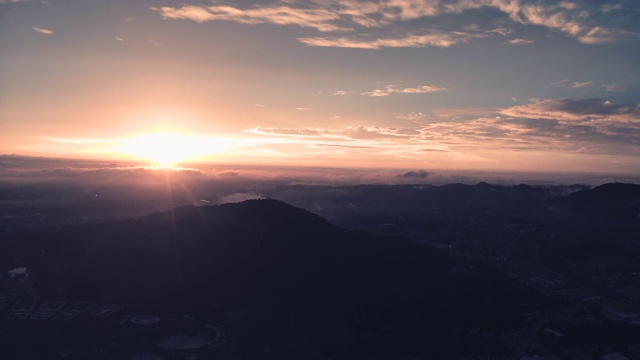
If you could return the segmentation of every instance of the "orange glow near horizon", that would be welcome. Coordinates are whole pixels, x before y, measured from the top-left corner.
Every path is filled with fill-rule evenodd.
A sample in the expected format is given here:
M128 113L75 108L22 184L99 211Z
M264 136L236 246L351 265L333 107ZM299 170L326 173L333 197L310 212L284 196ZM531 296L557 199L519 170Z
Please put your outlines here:
M228 148L227 144L221 139L206 138L200 136L177 133L165 132L167 133L153 133L138 135L122 141L113 151L125 155L141 159L162 167L170 167L180 162L190 161L194 161L206 155L212 155L223 152Z

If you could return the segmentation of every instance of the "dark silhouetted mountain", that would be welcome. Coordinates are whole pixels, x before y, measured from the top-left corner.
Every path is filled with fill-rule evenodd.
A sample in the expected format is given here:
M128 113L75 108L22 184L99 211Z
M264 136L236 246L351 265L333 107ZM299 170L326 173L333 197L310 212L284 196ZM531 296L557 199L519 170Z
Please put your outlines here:
M187 206L130 220L37 232L19 242L4 242L4 249L14 254L22 266L28 266L33 276L46 283L44 297L59 299L112 299L143 312L154 312L167 316L186 313L207 317L213 304L222 309L241 310L244 315L236 323L240 344L237 351L245 356L255 349L267 347L281 358L308 358L315 356L350 358L405 358L412 355L443 359L463 357L474 352L502 354L507 350L504 341L494 338L479 343L473 336L456 336L457 327L476 327L495 332L522 325L523 318L517 304L542 302L542 298L523 288L493 268L454 258L428 246L397 238L382 238L363 232L340 228L309 212L275 200L253 200L240 203L206 207Z
M619 183L609 183L587 190L576 192L565 197L562 202L566 206L580 214L592 216L599 216L612 221L636 221L640 220L640 185Z

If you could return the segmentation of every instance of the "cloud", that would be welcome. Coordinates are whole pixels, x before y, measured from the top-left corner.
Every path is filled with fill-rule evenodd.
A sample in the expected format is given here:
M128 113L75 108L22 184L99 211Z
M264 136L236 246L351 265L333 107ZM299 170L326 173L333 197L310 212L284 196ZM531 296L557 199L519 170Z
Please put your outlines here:
M265 197L259 193L249 192L238 192L240 193L235 193L223 196L219 199L217 203L220 204L232 203L236 203L248 200L261 199Z
M184 5L180 8L176 7L152 7L151 9L161 14L164 19L187 19L200 23L217 20L224 20L253 25L258 24L295 25L302 27L314 28L322 32L335 31L345 31L351 29L331 24L332 21L339 19L340 15L331 10L318 7L316 8L298 8L290 6L274 4L267 4L269 5L254 6L247 9L242 9L231 6L221 5L204 6L190 5Z
M188 19L200 23L220 19L208 11L207 7L185 5L180 8L164 7L151 7L151 9L161 14L164 18L169 19Z
M390 92L385 90L377 89L375 90L370 91L366 92L363 92L362 95L373 97L381 97L390 95Z
M373 146L367 146L347 145L336 144L320 143L316 143L318 144L314 144L314 146L321 147L334 147L350 149L375 149L375 147Z
M558 81L550 84L551 86L558 87L568 87L570 83L569 80L565 79Z
M353 91L338 90L336 91L331 92L332 95L338 96L342 96L347 95L353 93Z
M593 85L595 83L592 81L576 82L572 82L566 79L563 79L563 80L552 83L551 86L552 86L560 88L573 89L581 89L589 87Z
M398 174L398 177L405 178L414 178L425 179L429 177L430 173L424 170L418 170L416 171L410 171L400 174Z
M32 31L33 30L36 32L47 35L50 35L54 33L52 30L41 28L36 27L32 27Z
M419 151L426 152L450 152L447 150L441 149L425 148L426 149L422 149Z
M571 84L571 88L576 89L585 88L590 86L594 83L591 81L587 81L585 82L574 82Z
M481 118L468 121L457 122L445 121L434 121L424 125L418 125L412 128L395 128L363 125L337 130L333 130L317 128L313 129L288 129L259 127L244 131L257 135L267 135L279 138L290 144L296 143L299 148L296 155L310 157L327 156L327 148L337 148L333 156L359 153L364 153L368 157L402 159L417 159L427 156L434 158L460 156L468 161L470 156L477 158L478 142L482 143L483 152L492 149L500 152L508 150L515 151L536 149L542 145L546 149L551 148L547 142L523 140L528 132L534 132L526 124L495 118ZM544 139L543 135L538 135L540 139Z
M615 10L622 10L623 8L621 4L605 4L601 6L600 11L603 13L607 14L612 11Z
M387 87L387 91L390 91L396 93L429 93L436 92L445 91L448 89L444 87L443 87L424 85L420 86L411 88L403 88Z
M120 37L116 37L117 42L118 41L122 41L121 42L125 41L124 38Z
M579 8L579 6L577 3L569 1L562 1L557 5L565 9L570 10L574 10Z
M362 125L339 129L255 127L244 132L256 135L266 135L280 139L284 143L298 144L300 153L306 153L309 157L325 155L328 148L336 148L335 156L342 156L349 152L364 152L369 156L394 156L400 158L443 157L461 157L470 161L469 156L484 153L502 154L524 152L578 153L591 155L595 154L628 155L637 153L640 149L637 139L640 134L640 104L616 104L605 99L589 99L555 99L533 100L527 104L495 109L457 109L435 112L429 116L429 120L414 122L412 126L402 128Z
M156 7L150 8L166 19L188 19L199 23L223 20L247 24L264 24L293 25L315 29L322 32L351 31L359 30L359 36L343 37L302 37L297 39L306 45L372 49L379 49L385 47L416 47L433 46L446 47L478 37L468 33L479 31L479 27L473 23L466 26L467 32L444 32L416 35L407 32L401 25L413 20L450 14L460 14L466 11L492 7L503 13L515 23L542 26L562 33L586 44L599 44L617 41L629 33L619 29L609 28L599 25L583 2L557 1L479 0L370 0L366 1L352 0L316 0L312 1L285 1L255 5L245 8L219 3L212 5L191 5ZM396 37L379 36L374 38L369 29L391 28ZM512 31L504 26L496 29L484 31L485 35L491 33L508 34ZM600 7L600 12L607 13L622 8L618 5L606 5ZM524 45L527 40L515 39L506 43L516 45Z
M397 114L395 117L399 119L413 121L415 122L426 119L426 114L425 114L421 112L411 112L409 113Z
M600 26L596 26L591 29L585 34L579 36L578 38L580 42L587 44L600 44L616 42L620 38L629 34L628 32L612 29L608 29Z
M418 134L420 133L414 129L403 129L387 127L371 126L359 125L361 126L349 127L342 130L334 130L315 128L283 128L263 127L259 126L252 129L246 129L245 133L264 135L279 135L299 137L313 137L327 139L338 139L342 140L349 139L369 139L392 138L406 137Z
M460 13L467 10L477 9L483 7L489 7L497 9L508 15L511 20L526 25L537 25L559 31L580 41L587 44L598 44L618 41L626 32L620 30L607 28L595 25L588 10L583 8L580 2L561 1L560 3L549 1L526 2L514 0L486 0L470 1L466 0L450 1L428 0L411 1L395 0L387 3L400 9L399 18L406 20L429 16L436 16L448 13Z
M503 36L506 36L513 32L511 31L513 30L503 27L500 27L496 28L484 31L487 33L496 33Z
M505 42L502 44L513 45L529 45L534 43L534 41L533 40L529 40L517 38L518 39L512 39Z
M508 14L511 19L522 24L529 24L543 26L553 30L556 30L579 40L580 42L588 44L599 44L617 41L621 32L617 30L605 28L601 26L594 26L588 11L580 8L581 4L571 2L563 1L556 5L552 3L544 2L536 2L526 3L517 1L505 0L492 0L490 6L494 7Z
M343 131L338 133L339 135L354 139L368 139L391 138L410 137L420 134L416 129L401 129L388 127L370 126L365 126L361 125L356 127L349 127Z
M275 128L258 126L252 129L245 129L244 132L246 133L262 135L281 135L304 136L321 136L328 133L328 132L322 130L302 128L301 129L289 128Z
M632 120L640 123L640 104L614 104L609 101L598 98L590 98L588 99L562 99L556 100L552 99L536 100L529 104L516 106L510 108L499 110L501 114L514 117L525 118L577 121L606 120Z
M383 48L419 48L428 46L432 46L446 48L459 43L464 43L474 38L484 37L487 35L462 32L444 32L432 30L424 34L408 34L402 37L388 38L363 39L357 36L351 37L314 37L298 38L298 41L309 46L324 47L334 47L347 48L368 49L375 50Z
M625 87L621 85L615 84L606 84L602 85L606 92L620 92L625 90Z
M378 97L387 96L393 93L416 94L423 94L428 93L439 92L449 90L444 87L425 85L414 87L403 88L393 85L386 85L384 89L376 89L371 91L363 92L362 95L373 97Z

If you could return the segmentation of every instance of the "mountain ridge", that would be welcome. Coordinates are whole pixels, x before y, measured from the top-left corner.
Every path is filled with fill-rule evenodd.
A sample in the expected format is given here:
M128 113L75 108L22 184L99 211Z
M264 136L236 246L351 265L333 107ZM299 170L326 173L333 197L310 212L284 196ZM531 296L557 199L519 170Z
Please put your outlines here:
M43 232L12 246L24 246L19 259L41 286L41 295L48 299L119 302L134 311L169 317L188 313L200 318L221 320L212 307L245 313L237 323L244 350L266 345L285 357L310 358L310 349L341 344L354 355L347 358L368 358L377 353L390 355L399 351L409 354L438 354L438 358L455 358L465 354L451 351L460 340L454 335L456 326L478 326L495 329L522 324L523 316L517 304L534 301L544 303L541 297L519 285L494 268L452 257L439 250L405 239L380 237L365 232L343 229L310 212L276 200L249 200L242 203L200 207L186 206L138 218L91 225L60 228L53 232ZM365 336L371 332L382 335L389 347ZM468 302L470 298L482 299L470 312ZM425 344L423 337L438 339ZM388 334L388 327L397 329Z

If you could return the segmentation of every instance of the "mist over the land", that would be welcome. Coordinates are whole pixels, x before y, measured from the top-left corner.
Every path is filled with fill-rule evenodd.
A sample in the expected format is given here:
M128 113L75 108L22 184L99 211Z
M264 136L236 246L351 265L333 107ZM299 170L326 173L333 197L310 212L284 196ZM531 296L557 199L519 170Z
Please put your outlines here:
M235 202L256 198L285 196L282 200L317 211L321 210L306 203L307 198L297 198L294 192L273 191L279 187L297 185L320 186L352 186L366 184L394 185L413 184L442 185L456 183L472 185L482 182L499 185L510 186L522 183L541 186L551 185L560 186L578 184L592 186L610 182L640 183L639 178L601 174L562 174L455 171L441 171L434 169L358 169L306 167L243 166L204 164L190 164L181 168L153 168L141 163L91 160L45 158L4 155L0 157L0 208L6 221L17 222L39 223L43 225L82 223L142 216L154 212L167 210L182 205L207 205ZM564 191L569 192L576 190L569 186Z

